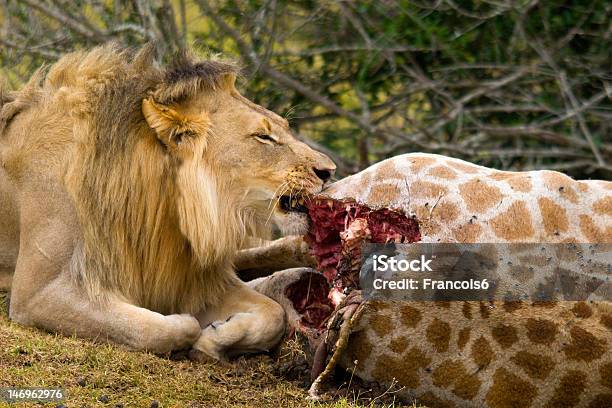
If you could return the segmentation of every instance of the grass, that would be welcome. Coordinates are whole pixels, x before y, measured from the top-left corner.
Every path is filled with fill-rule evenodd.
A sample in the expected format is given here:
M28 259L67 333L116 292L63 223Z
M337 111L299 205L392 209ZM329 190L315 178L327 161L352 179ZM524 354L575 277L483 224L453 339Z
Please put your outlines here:
M328 402L320 403L308 402L304 378L290 380L278 374L279 359L273 359L267 356L256 356L225 364L205 363L196 363L186 360L176 361L142 352L131 351L121 346L102 344L80 339L64 337L21 326L10 321L7 316L5 295L0 292L0 387L61 387L68 396L62 403L67 407L99 406L116 407L151 407L157 401L159 407L302 407L306 406L339 408L371 406L373 403L348 396L335 398ZM41 406L34 404L18 404L10 407ZM391 401L382 406L399 406ZM0 407L9 406L0 401Z

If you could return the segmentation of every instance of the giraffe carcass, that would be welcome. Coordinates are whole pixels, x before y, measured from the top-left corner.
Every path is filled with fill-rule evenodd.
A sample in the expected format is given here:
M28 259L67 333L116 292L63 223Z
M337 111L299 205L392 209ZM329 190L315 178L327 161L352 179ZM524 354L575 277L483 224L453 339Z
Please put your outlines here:
M390 384L395 382L404 388L403 396L416 398L430 406L540 406L552 404L564 395L573 395L564 402L569 406L612 402L612 359L612 309L609 301L597 302L411 302L404 304L364 301L358 293L359 249L362 242L437 242L536 243L589 242L612 243L612 183L601 181L578 182L559 173L546 171L518 173L497 171L443 156L423 154L408 154L387 160L332 185L307 205L312 223L307 239L318 262L319 275L302 270L285 288L285 306L298 311L296 329L317 334L311 346L316 347L311 395L315 396L337 363L367 380ZM570 377L598 369L598 377L576 386Z

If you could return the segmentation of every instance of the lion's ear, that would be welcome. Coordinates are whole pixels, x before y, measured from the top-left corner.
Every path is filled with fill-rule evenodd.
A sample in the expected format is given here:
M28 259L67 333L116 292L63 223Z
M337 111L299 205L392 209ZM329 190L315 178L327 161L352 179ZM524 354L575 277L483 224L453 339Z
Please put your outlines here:
M220 80L221 84L222 87L228 90L233 91L235 90L236 74L232 73L228 73L228 74L223 75Z
M145 98L142 102L142 112L147 123L155 132L158 138L164 145L169 146L177 147L185 141L185 138L195 138L206 132L206 121L204 115L197 117L189 115L185 115L170 107L156 102L151 98Z

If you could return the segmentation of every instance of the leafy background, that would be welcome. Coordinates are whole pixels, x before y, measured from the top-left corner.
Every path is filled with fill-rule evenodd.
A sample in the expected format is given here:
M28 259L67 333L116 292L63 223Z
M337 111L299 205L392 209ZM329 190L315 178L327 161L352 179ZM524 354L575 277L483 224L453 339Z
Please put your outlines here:
M161 59L169 60L177 50L188 48L204 54L220 53L226 58L240 61L245 71L240 87L247 96L289 118L302 139L331 155L339 166L340 175L350 174L386 157L416 151L445 154L507 170L557 169L579 178L610 178L612 174L612 3L605 0L579 1L510 0L360 1L318 1L252 0L209 1L141 0L121 1L99 0L0 0L0 71L11 87L18 88L40 64L50 63L66 52L114 40L134 47L151 40L157 41Z

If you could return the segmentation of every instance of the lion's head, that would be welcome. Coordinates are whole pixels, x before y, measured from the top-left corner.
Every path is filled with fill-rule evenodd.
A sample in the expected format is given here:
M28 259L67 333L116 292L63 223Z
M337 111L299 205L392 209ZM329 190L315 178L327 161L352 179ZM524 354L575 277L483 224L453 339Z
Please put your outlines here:
M142 101L142 109L146 120L170 155L188 161L198 160L207 170L223 175L224 181L237 193L243 194L243 202L253 208L265 224L272 220L286 233L304 233L307 225L303 197L317 193L334 172L336 166L328 157L312 149L295 137L290 130L287 120L243 97L235 88L236 73L233 65L215 61L195 62L184 58L166 71L164 80L161 85Z
M53 65L42 83L35 79L3 109L8 126L4 136L6 140L5 164L16 180L29 165L30 171L56 178L70 195L80 224L73 264L78 276L92 295L109 290L118 292L145 307L167 313L192 311L215 302L235 277L231 265L236 250L245 234L258 235L273 219L286 231L305 226L304 208L294 198L318 192L336 168L330 159L306 146L292 135L286 120L241 96L234 86L237 70L233 64L217 61L196 61L187 57L178 58L170 67L158 67L152 60L152 47L145 47L136 56L111 44L88 51L69 54ZM15 116L9 105L17 103L20 113Z

